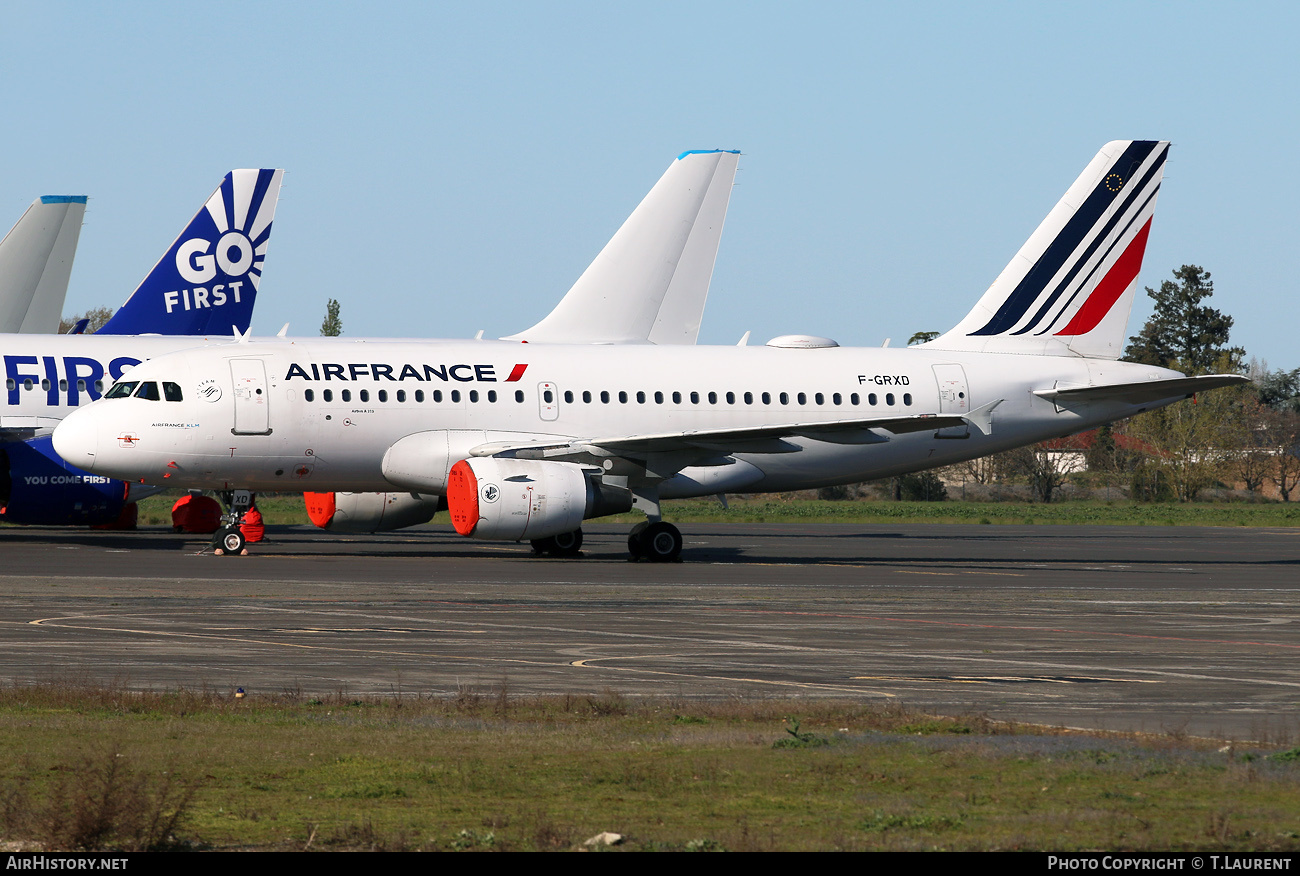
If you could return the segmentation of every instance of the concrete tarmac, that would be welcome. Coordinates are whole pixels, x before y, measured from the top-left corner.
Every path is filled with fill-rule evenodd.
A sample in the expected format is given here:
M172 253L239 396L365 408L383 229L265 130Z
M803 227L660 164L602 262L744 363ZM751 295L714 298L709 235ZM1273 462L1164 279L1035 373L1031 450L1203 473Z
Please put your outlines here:
M685 525L684 563L664 565L626 562L626 526L590 525L583 559L533 559L526 546L467 541L438 526L373 536L337 536L304 527L275 528L249 558L212 557L203 536L0 527L0 678L19 683L72 680L155 688L243 688L255 692L448 694L464 688L518 694L617 692L672 697L827 697L897 703L942 714L981 713L996 719L1103 729L1212 735L1267 741L1300 742L1300 529L894 525L745 525Z

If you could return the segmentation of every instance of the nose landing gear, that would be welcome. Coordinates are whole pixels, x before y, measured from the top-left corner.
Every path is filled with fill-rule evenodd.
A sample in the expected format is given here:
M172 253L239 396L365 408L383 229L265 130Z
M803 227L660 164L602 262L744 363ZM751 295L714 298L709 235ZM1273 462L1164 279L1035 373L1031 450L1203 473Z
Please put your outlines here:
M240 527L245 515L252 505L252 492L245 490L237 490L229 492L221 493L220 497L228 510L222 517L222 525L214 534L212 544L214 554L218 556L244 556L248 554L246 537Z

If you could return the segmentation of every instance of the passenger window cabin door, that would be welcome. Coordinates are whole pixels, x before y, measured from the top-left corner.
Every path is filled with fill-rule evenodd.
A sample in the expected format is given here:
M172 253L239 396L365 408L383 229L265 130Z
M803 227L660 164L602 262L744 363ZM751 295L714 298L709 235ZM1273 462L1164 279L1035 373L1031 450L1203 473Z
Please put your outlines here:
M970 412L970 403L969 392L963 367L957 364L932 365L938 386L939 402L939 415L964 415ZM935 437L942 439L964 439L969 437L969 426L964 424L960 426L936 430Z
M234 394L234 424L231 434L244 435L269 435L272 431L269 421L269 389L264 362L259 359L231 359L230 365Z
M558 390L555 384L551 382L543 382L538 385L538 392L539 416L544 421L554 421L558 419L559 413L559 397Z

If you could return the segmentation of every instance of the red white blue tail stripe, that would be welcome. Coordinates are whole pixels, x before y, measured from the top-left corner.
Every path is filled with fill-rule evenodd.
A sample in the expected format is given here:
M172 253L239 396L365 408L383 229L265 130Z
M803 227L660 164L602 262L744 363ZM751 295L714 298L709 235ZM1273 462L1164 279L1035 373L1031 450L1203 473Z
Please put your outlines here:
M1168 141L1115 141L1105 145L966 318L950 332L931 343L936 348L1084 356L1098 358L1118 358L1122 350L1128 317L1168 152Z

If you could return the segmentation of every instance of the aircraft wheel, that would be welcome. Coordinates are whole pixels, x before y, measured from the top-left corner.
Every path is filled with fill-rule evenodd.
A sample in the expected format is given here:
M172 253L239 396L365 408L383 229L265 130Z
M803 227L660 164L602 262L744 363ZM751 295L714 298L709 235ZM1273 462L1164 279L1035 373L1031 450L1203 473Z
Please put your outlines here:
M660 521L648 525L638 536L642 556L652 562L674 562L678 560L683 546L683 540L679 530L672 524Z
M681 531L674 526L661 520L657 522L647 521L637 525L628 535L628 551L633 560L648 560L652 563L674 563L681 558Z
M641 539L642 534L650 525L648 521L637 524L630 532L628 538L628 543L629 559L634 562L639 560L646 554Z
M530 543L535 556L543 556L553 553L555 549L555 537L547 537L543 538L530 540Z
M557 557L575 557L580 555L580 550L583 543L583 533L580 528L570 532L560 534L551 538L552 545L551 554Z
M246 544L245 537L238 527L228 527L217 532L214 544L218 553L224 555L240 555L244 552Z

